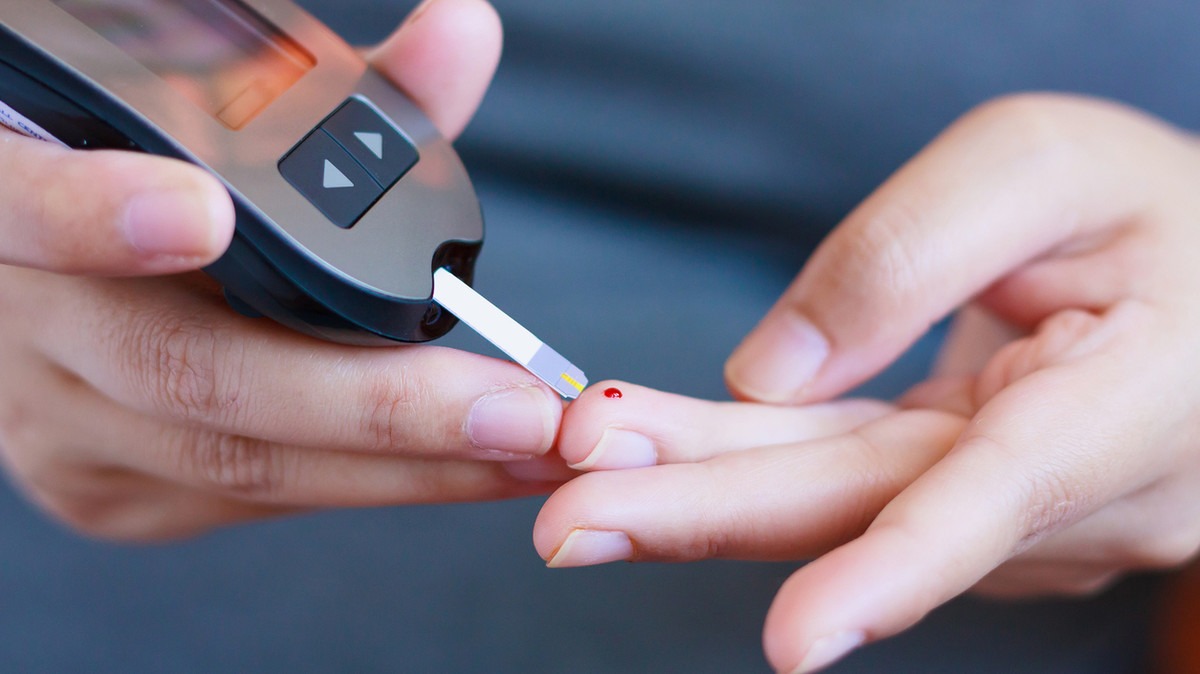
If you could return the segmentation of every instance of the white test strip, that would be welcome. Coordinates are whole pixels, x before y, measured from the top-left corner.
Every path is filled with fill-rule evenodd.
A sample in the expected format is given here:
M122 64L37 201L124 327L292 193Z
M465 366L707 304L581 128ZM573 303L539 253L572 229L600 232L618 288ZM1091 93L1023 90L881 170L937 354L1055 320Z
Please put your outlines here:
M445 268L440 268L434 274L434 301L452 313L515 361L567 398L577 398L589 382L583 372L521 325Z
M0 125L25 136L66 147L66 144L4 102L0 100Z

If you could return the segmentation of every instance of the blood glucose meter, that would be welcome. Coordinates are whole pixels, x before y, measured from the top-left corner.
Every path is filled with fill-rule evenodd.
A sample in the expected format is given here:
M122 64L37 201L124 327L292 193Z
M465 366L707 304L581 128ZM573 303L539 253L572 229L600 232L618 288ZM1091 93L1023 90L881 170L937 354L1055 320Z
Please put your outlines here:
M328 28L287 0L4 0L0 7L0 123L25 135L79 149L126 149L179 158L204 167L221 179L233 197L237 215L234 239L227 253L205 270L223 285L230 304L243 313L264 315L308 335L348 344L371 345L429 341L447 333L459 317L566 397L576 397L588 382L581 371L469 287L483 237L482 215L472 185L456 153L424 114Z
M233 306L263 314L302 332L343 343L362 344L427 341L445 334L457 320L433 301L433 272L441 267L470 282L483 236L482 218L474 190L454 150L417 107L320 22L286 0L5 0L0 6L0 122L27 134L78 148L125 148L183 159L207 168L224 182L237 204L236 234L230 250L206 271L222 283Z

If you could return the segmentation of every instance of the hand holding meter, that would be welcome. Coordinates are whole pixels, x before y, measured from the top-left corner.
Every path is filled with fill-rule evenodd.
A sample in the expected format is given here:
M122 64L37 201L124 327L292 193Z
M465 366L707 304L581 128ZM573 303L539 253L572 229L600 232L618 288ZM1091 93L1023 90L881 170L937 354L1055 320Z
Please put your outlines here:
M0 163L7 171L0 187L0 460L7 476L48 513L91 536L144 541L193 535L215 527L317 508L479 501L545 492L547 462L523 460L547 454L556 439L563 412L560 396L511 363L444 347L366 348L313 339L265 320L246 320L227 308L215 283L192 272L222 255L234 233L234 207L228 191L211 173L188 163L138 152L69 150L0 130ZM369 54L371 65L418 100L440 130L451 136L464 126L484 93L500 55L500 20L485 0L436 0ZM72 142L50 108L19 110Z
M73 147L132 149L186 160L210 170L228 187L237 209L236 233L228 252L206 270L223 285L231 304L247 313L259 313L304 333L337 342L364 345L427 341L445 335L457 321L449 312L478 313L462 317L562 394L574 398L587 382L580 371L485 302L462 300L473 293L468 286L483 239L482 217L474 191L457 155L420 110L328 29L286 0L12 0L0 8L0 123L27 135Z

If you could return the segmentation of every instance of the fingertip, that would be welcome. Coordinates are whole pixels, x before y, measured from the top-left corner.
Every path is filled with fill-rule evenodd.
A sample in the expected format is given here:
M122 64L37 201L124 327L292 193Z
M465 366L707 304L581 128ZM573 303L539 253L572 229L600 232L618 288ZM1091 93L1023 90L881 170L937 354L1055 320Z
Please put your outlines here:
M619 531L576 529L570 533L562 543L546 560L548 568L573 568L598 565L619 561L632 561L635 554L635 548L633 542L625 532Z
M570 467L576 470L596 470L650 466L656 463L653 441L635 429L640 426L638 417L653 405L654 396L659 393L645 387L609 379L590 386L567 408L559 441L559 452ZM603 451L606 446L615 451Z
M197 184L199 197L203 209L207 211L206 218L209 225L206 257L211 261L214 261L228 249L234 234L236 223L236 210L231 194L221 182L203 169L185 164L184 168L191 172Z
M867 636L862 631L845 631L824 636L817 639L809 647L799 664L793 667L776 668L782 674L809 674L822 671L831 666L838 663L867 642Z
M558 488L547 500L539 512L533 527L533 542L538 554L548 562L555 558L573 533L581 530L594 531L607 531L624 530L619 525L624 510L618 502L616 509L611 508L614 488L621 489L618 483L613 482L611 473L587 473L579 476ZM640 488L640 484L629 489Z
M814 672L837 661L862 644L893 636L913 626L938 606L973 584L977 578L961 586L958 574L974 572L974 560L947 559L948 550L933 550L927 538L916 536L897 525L878 526L878 522L862 536L831 551L793 574L782 586L768 612L764 628L764 648L769 661L781 672ZM862 635L863 639L855 646L846 635ZM848 646L838 653L837 645ZM943 563L955 566L950 571Z
M164 160L156 168L154 182L141 187L126 199L121 228L130 246L151 271L158 273L188 270L213 262L226 250L233 236L235 217L233 202L228 192L216 178L199 168L179 162ZM147 167L139 166L135 170L144 171Z
M139 276L192 271L216 259L228 245L234 226L233 200L215 177L200 168L181 161L145 154L111 150L75 151L20 137L5 137L5 160L24 169L0 188L0 200L7 206L0 220L0 262L68 274L108 276Z
M216 179L190 167L174 168L181 179L167 181L139 190L127 198L119 227L141 265L141 269L129 269L131 273L168 273L199 268L217 259L230 244L234 227L234 208L229 195Z
M427 0L418 7L398 30L369 55L372 64L404 89L428 115L445 137L452 139L458 136L474 114L498 66L503 46L503 28L498 12L486 0Z
M543 387L539 385L511 386L488 392L473 402L464 424L465 432L475 450L498 458L506 456L542 456L551 449L560 427L562 404Z
M553 492L539 511L534 523L532 531L532 540L538 555L545 561L551 559L565 538L570 527L563 516L564 509L558 505L561 500L571 500L565 494L573 489L574 479Z
M863 611L870 609L875 598L871 574L865 576L852 542L833 551L796 572L784 583L769 609L763 632L763 648L768 661L777 672L804 673L818 671L841 659L867 641L870 627L862 618Z
M514 362L446 347L430 345L415 345L393 350L381 350L378 364L370 369L376 399L383 393L385 413L379 421L388 429L385 435L412 440L418 435L425 447L439 447L453 452L457 458L477 458L491 454L494 459L502 459L506 455L528 457L544 456L552 448L560 430L564 408L561 397L545 383ZM419 419L410 418L415 402L426 406ZM405 414L395 414L389 407L401 405ZM456 448L467 448L467 455L460 454Z

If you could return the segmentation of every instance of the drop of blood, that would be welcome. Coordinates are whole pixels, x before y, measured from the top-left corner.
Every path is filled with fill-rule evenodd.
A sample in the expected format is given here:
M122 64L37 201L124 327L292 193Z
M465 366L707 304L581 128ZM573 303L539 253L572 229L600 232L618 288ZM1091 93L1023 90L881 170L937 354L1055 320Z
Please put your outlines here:
M623 396L622 392L616 388L609 388L604 391L604 397L611 399L621 399Z

